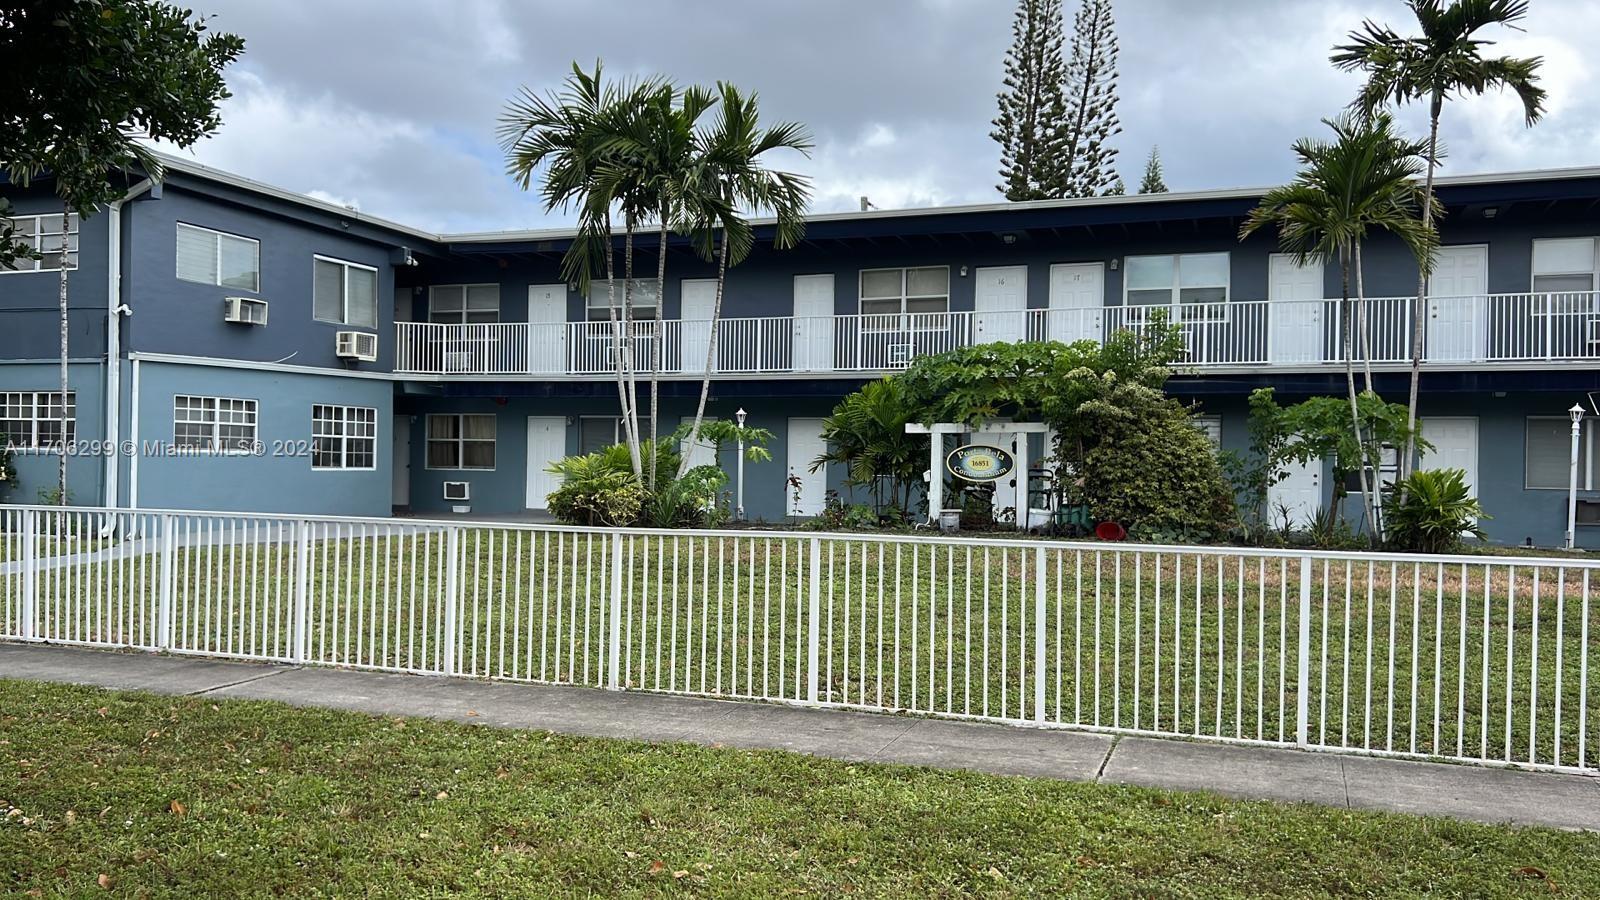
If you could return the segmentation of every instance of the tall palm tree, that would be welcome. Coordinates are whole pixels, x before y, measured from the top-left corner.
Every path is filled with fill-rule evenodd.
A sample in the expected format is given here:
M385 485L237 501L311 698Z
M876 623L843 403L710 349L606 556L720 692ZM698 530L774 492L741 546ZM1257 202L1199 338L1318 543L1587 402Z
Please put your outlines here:
M650 386L648 447L656 446L659 439L659 377L662 361L662 319L665 295L668 238L674 223L682 223L683 195L688 188L694 164L697 122L716 102L716 96L698 85L679 90L664 82L655 84L636 109L607 121L605 143L616 161L600 166L600 192L629 197L638 215L657 217L656 299L648 365ZM646 487L655 488L656 467L646 466ZM631 281L631 226L626 268Z
M761 158L770 152L788 149L808 154L813 145L810 136L800 124L786 121L769 128L760 127L756 93L746 95L731 83L717 83L718 117L710 129L697 132L695 164L689 173L681 200L685 224L694 236L695 249L707 260L715 259L718 267L706 361L695 416L688 438L698 440L717 355L717 342L728 267L741 263L753 247L755 236L745 214L770 211L776 218L773 246L781 250L794 246L804 234L804 213L810 194L809 179L798 174L766 168ZM688 470L692 456L684 453L678 474Z
M1473 37L1479 30L1498 24L1516 29L1529 10L1526 0L1405 0L1421 28L1421 35L1408 38L1369 20L1350 36L1350 43L1336 46L1330 59L1340 70L1366 72L1367 79L1352 106L1367 116L1389 103L1428 102L1430 131L1425 149L1426 173L1422 211L1424 227L1432 227L1434 182L1438 161L1439 120L1447 96L1470 94L1481 95L1492 88L1513 90L1522 102L1526 125L1531 126L1541 117L1546 92L1537 84L1541 57L1484 57L1481 50L1494 42ZM1428 270L1421 269L1411 319L1411 369L1408 404L1408 438L1399 462L1402 481L1413 465L1415 423L1424 343L1423 319L1426 302Z
M613 210L620 205L631 232L631 207L600 178L606 167L618 165L615 143L607 138L617 118L638 107L660 82L627 81L612 85L604 81L600 61L589 73L575 63L561 90L540 94L524 87L502 113L497 132L508 161L508 171L524 190L531 188L537 175L546 210L576 210L579 216L578 233L563 259L562 276L587 294L597 264L603 265L606 279L613 354L622 422L635 476L643 473L636 410L636 394L631 384L623 337L633 329L625 308L619 311L617 300L613 240Z
M1354 435L1370 466L1370 441L1364 439L1353 364L1351 270L1361 244L1370 231L1388 231L1403 242L1426 273L1437 245L1435 231L1425 223L1422 212L1430 201L1417 179L1426 167L1424 144L1406 140L1395 132L1391 115L1377 113L1364 119L1349 114L1324 122L1335 132L1332 140L1301 139L1292 146L1300 166L1294 181L1268 192L1246 218L1239 235L1242 240L1268 224L1277 227L1280 249L1298 264L1336 262L1340 268L1342 285L1340 335ZM1360 487L1369 535L1377 535L1378 521L1374 486L1368 482L1366 464L1360 470Z

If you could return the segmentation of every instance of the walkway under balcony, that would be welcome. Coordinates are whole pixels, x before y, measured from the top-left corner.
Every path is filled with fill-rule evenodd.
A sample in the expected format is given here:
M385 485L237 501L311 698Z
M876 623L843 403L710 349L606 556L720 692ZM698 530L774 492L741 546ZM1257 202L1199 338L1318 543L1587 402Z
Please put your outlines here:
M715 376L868 376L901 371L917 358L978 344L1022 340L1101 341L1120 330L1144 331L1163 312L1181 328L1186 350L1182 365L1205 371L1252 370L1316 371L1343 363L1341 300L1245 301L1164 306L1128 306L818 317L724 318L718 325L712 371ZM1467 368L1484 364L1528 368L1600 361L1600 295L1584 292L1430 297L1425 308L1424 360L1432 368ZM608 375L616 370L616 325L602 322L465 324L397 323L396 372L428 376L521 376L556 380ZM702 377L711 354L712 322L671 319L635 322L625 341L636 371L688 378ZM1413 297L1370 298L1352 314L1354 356L1381 367L1409 364Z

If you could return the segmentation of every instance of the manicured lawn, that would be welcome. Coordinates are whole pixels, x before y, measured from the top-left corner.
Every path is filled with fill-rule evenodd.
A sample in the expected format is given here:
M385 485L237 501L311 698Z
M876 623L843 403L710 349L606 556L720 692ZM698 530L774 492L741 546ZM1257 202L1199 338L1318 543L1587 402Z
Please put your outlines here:
M1311 568L1308 736L1311 742L1459 757L1593 766L1600 762L1600 683L1581 637L1600 634L1600 602L1583 602L1590 589L1583 571L1484 558L1483 564L1319 562ZM1274 740L1294 740L1298 679L1298 559L1223 559L1193 552L1153 554L1104 547L1044 551L1044 717L1046 721ZM306 659L328 663L444 671L448 588L457 591L453 671L484 676L604 685L608 674L611 537L479 528L462 532L455 575L448 575L443 532L382 532L379 526L308 543ZM1038 557L1034 549L930 544L882 545L828 537L819 553L818 698L845 704L1034 719ZM623 540L620 685L726 696L807 698L809 536L714 539L662 535ZM295 551L288 534L218 534L175 553L173 635L177 649L283 659L292 656ZM150 552L41 574L40 637L153 646L161 565ZM0 577L0 628L18 593L18 576Z
M1600 836L1228 800L1199 795L834 762L792 754L590 739L287 707L268 703L164 697L0 680L0 894L115 896L414 895L857 895L1316 896L1327 895L1592 896L1600 893Z

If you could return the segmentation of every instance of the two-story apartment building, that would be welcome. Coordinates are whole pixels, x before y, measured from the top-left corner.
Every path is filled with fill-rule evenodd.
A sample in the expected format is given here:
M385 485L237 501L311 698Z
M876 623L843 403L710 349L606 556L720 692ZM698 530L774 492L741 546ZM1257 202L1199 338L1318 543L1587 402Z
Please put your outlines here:
M6 188L19 223L47 251L44 259L0 276L0 425L15 446L19 482L7 499L26 502L53 483L59 411L56 292L59 266L71 270L70 413L78 453L69 460L72 500L142 508L203 508L376 515L395 510L510 515L544 507L550 460L617 440L618 406L604 285L585 296L560 278L560 261L570 230L439 234L411 228L176 159L161 185L130 176L124 203L82 222L62 219L46 182L29 191ZM764 244L729 274L708 415L729 418L739 409L776 435L771 462L746 466L746 506L753 519L815 514L843 472L811 473L822 418L845 393L924 354L1001 339L1098 340L1164 309L1184 328L1190 358L1169 389L1202 405L1203 422L1224 448L1246 447L1245 396L1270 385L1286 400L1342 391L1337 270L1293 265L1266 234L1239 242L1238 225L1263 191L1238 190L812 215L802 245L780 252ZM1427 306L1422 415L1434 451L1424 463L1466 468L1498 542L1556 544L1565 530L1570 408L1600 386L1600 168L1442 178L1443 243ZM711 335L715 272L677 239L669 240L665 296L655 297L655 236L639 236L636 315L664 320L640 327L633 344L640 363L659 360L664 432L692 414ZM1404 399L1415 267L1397 244L1379 238L1365 249L1366 341L1380 393ZM1327 469L1310 465L1276 488L1273 500L1304 518L1329 499ZM1580 486L1586 498L1600 498L1595 416L1582 426ZM1579 528L1579 544L1600 547L1600 527ZM66 260L54 252L64 226L71 240Z

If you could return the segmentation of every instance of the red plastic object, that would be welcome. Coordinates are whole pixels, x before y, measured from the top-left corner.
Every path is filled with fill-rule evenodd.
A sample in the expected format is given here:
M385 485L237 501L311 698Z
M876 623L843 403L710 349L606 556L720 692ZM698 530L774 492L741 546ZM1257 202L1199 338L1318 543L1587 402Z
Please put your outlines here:
M1095 534L1098 539L1108 541L1121 541L1126 538L1127 532L1120 524L1113 521L1106 521L1098 524L1095 529Z

